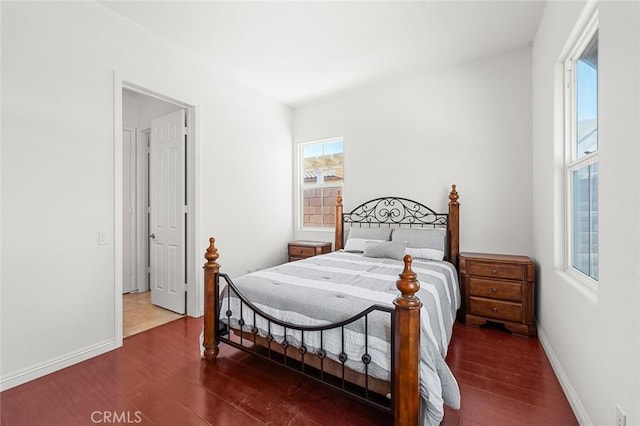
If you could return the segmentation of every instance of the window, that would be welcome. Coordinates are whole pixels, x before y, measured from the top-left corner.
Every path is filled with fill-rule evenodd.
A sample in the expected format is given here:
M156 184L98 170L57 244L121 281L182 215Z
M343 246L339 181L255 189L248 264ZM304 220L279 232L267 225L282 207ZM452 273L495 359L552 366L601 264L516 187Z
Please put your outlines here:
M568 269L590 278L593 282L598 282L598 177L599 173L598 158L598 39L597 16L594 16L578 39L565 64L566 86L565 104L566 122L566 154L568 229Z
M301 222L303 228L327 228L335 226L335 209L337 193L343 188L344 174L344 143L342 138L308 143L300 145L300 154L299 161L301 197Z

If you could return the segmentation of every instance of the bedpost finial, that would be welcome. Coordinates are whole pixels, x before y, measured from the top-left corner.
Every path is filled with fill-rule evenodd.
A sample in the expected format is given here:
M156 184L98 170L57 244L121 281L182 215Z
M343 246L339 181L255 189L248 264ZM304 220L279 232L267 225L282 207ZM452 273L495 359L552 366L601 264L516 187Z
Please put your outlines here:
M221 266L216 262L219 257L218 251L215 245L215 238L211 237L209 240L210 244L206 251L204 256L207 261L203 267L209 269L219 268Z
M411 255L405 255L403 259L404 263L404 268L403 272L399 275L400 279L396 283L398 290L402 293L401 298L406 299L415 299L415 293L420 289L420 285L417 279L417 274L411 269L412 259Z
M341 195L341 191L338 190L336 198L336 201L337 205L341 206L343 200Z
M453 184L449 195L450 203L458 204L457 203L457 201L459 197L459 195L456 189L456 185L454 184Z

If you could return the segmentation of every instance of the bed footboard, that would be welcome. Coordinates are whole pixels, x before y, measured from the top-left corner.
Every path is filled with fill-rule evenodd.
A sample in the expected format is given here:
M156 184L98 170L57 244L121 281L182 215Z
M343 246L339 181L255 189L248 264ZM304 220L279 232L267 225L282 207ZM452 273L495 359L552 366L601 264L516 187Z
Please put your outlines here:
M417 276L411 269L412 258L407 255L404 259L404 269L397 280L396 285L400 293L393 302L395 308L391 310L392 331L391 352L391 410L395 425L417 425L419 421L420 402L419 383L420 331L420 309L422 304L415 294L420 288ZM220 265L216 262L219 257L214 238L210 238L210 244L205 253L206 262L204 266L205 289L204 326L204 358L214 363L219 351L218 347L221 336L229 331L227 326L219 319L219 284L222 276L227 280L228 285L233 285L225 274L220 274ZM225 342L231 343L224 337ZM375 305L369 309L376 309ZM220 335L222 329L226 330Z

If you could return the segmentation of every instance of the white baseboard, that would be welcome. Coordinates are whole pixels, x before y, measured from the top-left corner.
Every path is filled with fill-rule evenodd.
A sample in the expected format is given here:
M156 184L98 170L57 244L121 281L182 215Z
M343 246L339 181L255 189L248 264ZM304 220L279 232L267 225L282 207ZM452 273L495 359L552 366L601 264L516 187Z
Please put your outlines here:
M568 377L561 366L560 362L552 348L551 344L543 330L538 322L537 327L537 331L538 337L556 375L574 413L580 425L585 426L593 426L593 425L577 393L571 383Z
M118 347L114 340L108 340L64 355L32 366L9 373L0 378L0 392L9 389L54 372L110 351Z

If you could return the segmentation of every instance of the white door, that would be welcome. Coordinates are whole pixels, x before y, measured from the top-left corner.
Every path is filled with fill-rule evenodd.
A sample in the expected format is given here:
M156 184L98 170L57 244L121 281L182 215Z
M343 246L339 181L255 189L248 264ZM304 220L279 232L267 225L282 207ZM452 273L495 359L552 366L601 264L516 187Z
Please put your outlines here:
M151 121L151 129L149 183L150 257L150 282L152 303L181 314L185 314L185 293L186 289L185 270L185 159L185 113L182 109Z
M128 293L136 289L136 248L135 244L136 228L136 218L135 213L136 193L135 189L136 177L136 133L135 129L124 128L122 133L123 145L123 293Z

